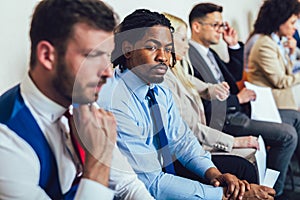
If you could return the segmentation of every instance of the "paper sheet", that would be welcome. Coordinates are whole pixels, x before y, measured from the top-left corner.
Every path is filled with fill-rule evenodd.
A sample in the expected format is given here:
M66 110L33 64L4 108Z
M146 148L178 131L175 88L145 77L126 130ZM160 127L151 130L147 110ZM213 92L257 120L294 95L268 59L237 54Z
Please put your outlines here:
M262 137L260 135L258 138L259 148L260 149L256 151L255 156L258 170L259 180L259 184L262 185L264 185L273 188L274 184L275 184L280 172L278 171L267 168L266 167L266 151L264 142Z
M258 139L259 146L259 150L257 150L255 154L256 162L258 170L259 180L259 184L263 183L264 181L265 174L266 170L266 151L264 142L261 136L259 136Z
M280 173L279 171L274 170L267 168L265 175L264 181L261 185L267 186L271 188L273 188Z
M272 93L271 88L267 87L265 87L257 86L248 82L245 82L245 84L246 88L255 91L256 95L256 99L257 100L249 102L251 103L251 119L256 120L264 121L281 123L282 122Z

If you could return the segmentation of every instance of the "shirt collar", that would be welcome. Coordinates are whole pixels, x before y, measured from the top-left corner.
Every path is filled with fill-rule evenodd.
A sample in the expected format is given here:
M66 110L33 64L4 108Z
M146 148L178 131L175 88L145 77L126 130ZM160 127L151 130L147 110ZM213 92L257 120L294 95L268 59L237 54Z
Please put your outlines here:
M64 114L67 109L53 101L43 94L36 86L33 82L28 73L27 73L24 79L21 83L20 86L21 90L21 94L23 98L27 105L40 115L53 123L54 122Z
M206 47L191 39L189 42L190 42L190 44L194 46L199 53L203 56L207 56L209 50L210 49Z
M271 37L277 44L281 44L281 42L279 36L273 32L272 34L271 32Z
M154 91L157 95L158 91L156 84L151 84L149 85L147 84L134 73L131 70L127 69L123 72L121 74L121 71L117 69L116 71L116 75L120 77L129 89L130 90L134 93L140 102L143 102L146 96L149 89L154 89Z

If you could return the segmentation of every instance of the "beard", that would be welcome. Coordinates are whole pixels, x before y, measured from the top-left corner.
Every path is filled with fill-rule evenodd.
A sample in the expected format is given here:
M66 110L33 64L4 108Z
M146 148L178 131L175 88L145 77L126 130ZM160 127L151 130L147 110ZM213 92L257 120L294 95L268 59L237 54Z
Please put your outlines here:
M95 101L96 95L97 94L91 94L89 95L85 94L85 89L80 82L80 80L77 75L74 75L74 74L68 67L63 59L59 59L56 68L56 75L53 80L52 82L53 86L56 90L59 95L71 103L87 104L88 103Z
M74 78L68 70L68 69L63 60L59 59L56 68L56 75L52 81L52 84L54 88L55 88L59 95L66 99L71 103L72 101L72 94L74 82Z

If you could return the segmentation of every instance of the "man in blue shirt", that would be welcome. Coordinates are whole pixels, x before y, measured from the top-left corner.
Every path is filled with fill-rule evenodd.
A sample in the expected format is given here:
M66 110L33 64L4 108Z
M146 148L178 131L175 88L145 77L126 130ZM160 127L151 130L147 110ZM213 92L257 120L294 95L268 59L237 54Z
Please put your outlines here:
M97 102L105 109L112 111L117 119L118 145L122 152L128 159L135 171L153 196L158 199L209 199L213 200L225 198L240 199L244 196L252 197L248 199L256 199L254 192L260 197L264 196L271 200L275 190L243 181L230 174L222 174L215 166L211 160L211 155L203 149L192 132L181 118L172 98L171 90L158 83L163 82L165 74L169 66L174 65L176 61L175 57L171 23L163 15L148 10L140 9L127 16L116 30L115 37L115 48L112 54L113 65L117 67L114 75L101 90L100 95L104 97ZM182 177L168 172L167 166L173 166L172 162L166 162L163 152L168 152L186 168L201 178L202 182ZM162 131L154 132L153 127L157 119L149 107L150 101L147 94L153 89L155 98L159 107L159 113L161 117L164 131L168 145L164 146L160 135ZM165 168L166 173L161 168Z

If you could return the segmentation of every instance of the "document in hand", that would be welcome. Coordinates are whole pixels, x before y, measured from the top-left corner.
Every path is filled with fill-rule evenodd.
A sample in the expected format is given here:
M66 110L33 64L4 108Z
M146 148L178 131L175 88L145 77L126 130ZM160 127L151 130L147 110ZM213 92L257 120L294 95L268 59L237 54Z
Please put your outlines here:
M256 162L257 167L259 176L259 184L262 185L264 185L273 188L274 185L278 177L280 172L278 171L267 168L266 167L266 151L264 142L262 137L260 135L258 138L259 147L259 151L258 149L255 154Z
M273 122L282 123L281 117L280 116L270 87L263 87L252 84L248 82L244 82L247 89L253 90L256 94L256 99L257 100L249 102L251 103L251 119L255 120Z

